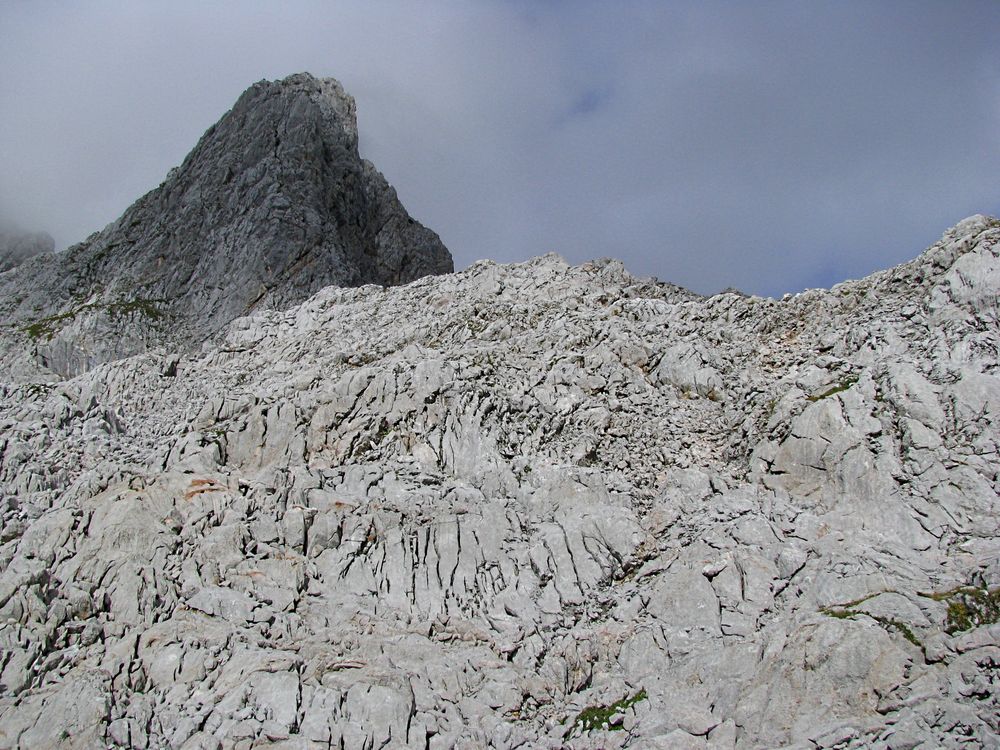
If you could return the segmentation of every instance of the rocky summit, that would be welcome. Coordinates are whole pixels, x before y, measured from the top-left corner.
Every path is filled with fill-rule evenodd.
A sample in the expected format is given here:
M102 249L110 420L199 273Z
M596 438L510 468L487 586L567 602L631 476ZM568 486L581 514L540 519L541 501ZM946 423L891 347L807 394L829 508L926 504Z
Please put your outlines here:
M277 82L260 82L245 92L230 111L209 129L188 157L160 185L133 204L116 222L65 252L20 265L15 273L0 277L0 319L8 320L0 369L19 379L38 380L76 375L96 365L160 345L197 346L233 319L258 309L289 307L328 285L396 284L453 270L452 258L435 233L411 219L382 175L359 155L355 103L337 81L298 74Z
M551 254L517 266L480 262L457 274L427 276L400 286L327 286L293 307L275 304L227 322L198 349L154 345L136 356L99 363L71 378L0 383L0 748L415 748L998 748L1000 738L1000 220L978 216L963 221L912 262L867 278L776 300L729 293L706 297L630 273L608 259L573 267ZM271 84L250 90L248 102L279 95ZM332 86L294 79L313 93ZM8 361L35 355L15 348Z

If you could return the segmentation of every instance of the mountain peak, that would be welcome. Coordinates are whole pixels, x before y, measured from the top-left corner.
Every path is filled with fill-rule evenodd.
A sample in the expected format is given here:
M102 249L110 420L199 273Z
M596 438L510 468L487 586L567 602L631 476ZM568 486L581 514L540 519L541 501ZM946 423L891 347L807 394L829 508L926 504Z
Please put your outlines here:
M181 165L171 171L161 185L135 202L116 222L64 253L0 284L0 310L29 334L28 346L37 363L61 376L79 373L99 363L142 351L154 345L196 345L233 319L259 308L283 308L299 302L326 285L401 284L426 275L453 271L452 258L435 233L412 220L383 176L359 155L355 102L337 80L300 73L275 82L263 81L251 86L222 118L206 132Z
M299 94L305 95L329 117L337 119L346 132L357 136L356 104L354 98L348 93L337 79L330 77L318 78L309 73L303 72L290 75L283 79L272 81L263 80L246 92L248 94L258 88L262 89L266 95L277 92Z
M356 148L358 133L355 100L336 78L318 78L309 73L301 72L276 80L261 80L243 92L231 110L222 119L234 116L243 124L248 120L282 122L290 120L296 123L306 122L321 123L324 128L342 131L350 145ZM205 134L210 137L215 131L214 126Z

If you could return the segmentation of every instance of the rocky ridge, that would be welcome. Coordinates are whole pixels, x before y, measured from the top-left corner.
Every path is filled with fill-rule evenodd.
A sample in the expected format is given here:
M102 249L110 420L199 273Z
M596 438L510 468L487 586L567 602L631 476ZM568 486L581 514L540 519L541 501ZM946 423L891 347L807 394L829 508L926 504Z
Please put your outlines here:
M413 220L399 202L393 189L371 163L359 157L355 102L336 80L298 74L277 82L262 81L246 91L227 114L208 130L183 163L107 228L61 254L36 257L0 279L0 318L8 322L0 330L0 374L19 380L55 380L157 346L197 347L233 319L258 309L289 307L328 285L396 284L453 270L452 258L435 233Z
M182 748L833 748L1000 747L1000 559L997 450L1000 439L1000 221L972 216L912 262L858 281L775 300L726 293L707 298L627 273L615 260L571 267L553 255L510 267L481 261L465 271L393 287L325 288L298 306L236 319L197 354L158 350L98 366L67 381L0 384L0 746Z

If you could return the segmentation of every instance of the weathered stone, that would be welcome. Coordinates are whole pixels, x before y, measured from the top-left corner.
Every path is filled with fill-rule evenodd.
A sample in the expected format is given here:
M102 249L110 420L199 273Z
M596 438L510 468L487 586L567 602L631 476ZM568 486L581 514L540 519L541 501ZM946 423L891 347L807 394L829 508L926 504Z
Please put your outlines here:
M16 326L4 334L0 372L24 371L12 354L60 376L72 376L97 365L159 345L194 347L241 315L253 310L290 307L327 285L397 284L453 269L451 256L434 233L414 221L401 206L394 191L371 163L359 157L355 103L337 81L298 73L281 81L255 83L203 137L186 160L107 228L59 255L46 255L0 278L0 315ZM45 243L40 239L11 240L0 234L0 272Z
M996 528L1000 333L987 301L1000 295L997 222L979 217L962 224L914 262L865 279L776 301L730 294L702 298L603 261L574 268L552 255L518 265L476 264L459 274L421 278L400 287L325 287L293 307L323 281L320 258L295 282L272 279L266 307L226 324L234 310L220 289L185 286L220 330L196 352L180 345L90 367L135 342L110 340L106 351L65 348L63 362L89 363L85 372L57 384L14 348L2 355L32 382L0 381L0 745L7 747L308 748L909 747L996 746L1000 649L994 609L1000 557ZM257 87L201 144L216 161L192 160L126 216L140 218L158 200L185 220L196 218L227 178L237 202L253 192L268 208L251 216L260 243L238 257L253 267L258 249L291 274L278 242L288 215L309 209L311 193L291 199L264 177L258 186L240 166L244 157L268 164L274 148L317 153L302 163L341 168L343 181L316 173L322 194L377 211L365 170L336 148L354 138L350 129L322 130L329 117L343 124L351 103L327 83L299 79ZM310 214L318 247L368 230ZM123 219L74 255L83 258L114 237L152 238ZM236 292L269 270L257 266L233 275ZM391 247L367 262L390 282ZM260 105L278 136L243 121ZM220 145L241 133L247 148L227 161ZM304 133L315 125L331 152L318 153ZM231 251L238 233L216 238Z

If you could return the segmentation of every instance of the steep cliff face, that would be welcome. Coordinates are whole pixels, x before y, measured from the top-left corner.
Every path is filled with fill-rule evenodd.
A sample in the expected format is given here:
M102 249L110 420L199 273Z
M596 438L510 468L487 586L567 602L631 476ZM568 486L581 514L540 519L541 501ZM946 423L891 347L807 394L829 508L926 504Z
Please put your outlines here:
M184 748L847 748L996 747L1000 739L1000 221L973 216L912 262L859 280L778 300L724 294L706 298L629 274L613 260L571 267L552 255L512 267L488 263L395 288L326 288L299 306L236 319L195 356L160 350L98 367L65 383L0 385L0 746Z
M36 367L61 376L75 375L99 364L161 344L182 347L202 342L234 318L260 308L283 308L302 301L326 285L398 284L454 269L450 255L436 234L411 219L382 175L359 155L354 101L335 80L300 74L275 82L253 85L203 137L181 166L173 170L161 185L137 201L115 223L65 252L22 265L16 272L0 280L0 314L11 322L4 339L6 370L31 376Z

